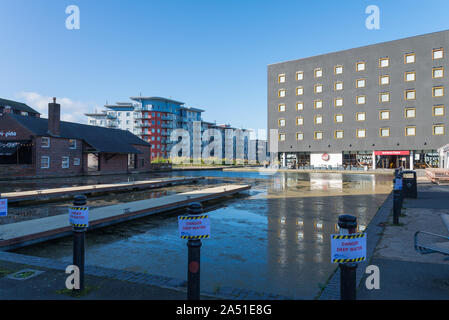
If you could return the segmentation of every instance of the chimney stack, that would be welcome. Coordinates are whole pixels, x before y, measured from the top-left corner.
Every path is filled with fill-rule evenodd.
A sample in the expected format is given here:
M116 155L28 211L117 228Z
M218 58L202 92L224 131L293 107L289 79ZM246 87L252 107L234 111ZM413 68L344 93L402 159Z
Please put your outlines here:
M49 103L48 106L48 130L51 135L56 136L60 136L60 104L56 104L56 99L54 96L53 101L53 103Z

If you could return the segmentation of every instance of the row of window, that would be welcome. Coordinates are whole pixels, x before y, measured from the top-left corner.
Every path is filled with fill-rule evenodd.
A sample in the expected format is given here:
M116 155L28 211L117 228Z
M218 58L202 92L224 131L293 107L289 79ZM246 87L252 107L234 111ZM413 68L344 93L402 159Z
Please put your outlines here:
M437 49L433 49L432 54L432 59L435 60L444 59L444 48L439 48ZM416 57L415 53L408 53L404 55L404 64L412 64L416 62ZM390 65L390 57L383 57L379 59L379 68L388 68ZM358 61L355 65L355 71L358 72L366 71L366 61ZM334 67L334 75L339 75L343 74L344 66L342 65L338 65ZM314 78L319 78L323 77L323 69L320 67L314 69ZM304 80L304 71L296 71L296 80L299 81ZM286 83L286 74L278 74L278 83Z
M416 108L405 108L404 113L405 119L412 119L416 118ZM444 106L433 106L433 116L445 116L445 111ZM390 110L380 110L379 113L379 120L390 120ZM367 119L366 112L357 112L355 115L356 121L364 121ZM335 114L334 117L334 123L344 123L344 114ZM323 115L315 115L314 120L314 124L323 124ZM304 125L304 117L296 117L296 125ZM286 124L286 119L282 118L278 120L278 126L283 128Z
M49 169L50 167L50 157L48 156L42 156L41 159L41 168L44 169ZM66 169L70 167L70 157L62 157L61 163L61 167L64 169ZM75 166L79 166L80 164L80 159L78 158L74 158L73 161L73 165Z
M416 100L416 89L408 89L404 91L404 101L412 101ZM432 96L435 98L440 98L445 96L444 87L432 87ZM383 92L379 94L379 103L387 103L391 102L391 97L390 92ZM367 95L360 95L356 96L355 103L358 105L362 105L367 103ZM344 103L344 98L334 98L334 107L343 107ZM314 100L314 108L319 109L323 108L323 100L319 99ZM296 110L300 111L304 110L304 102L299 100L296 104ZM278 105L278 112L286 112L286 104L282 103Z
M50 145L51 141L49 137L42 137L41 142L41 147L44 148L50 148ZM77 148L77 144L75 139L69 139L69 149L75 149Z
M433 135L445 135L445 129L444 125L440 124L441 125L434 125L432 128ZM404 131L405 136L416 136L416 126L407 126ZM379 137L390 137L390 128L379 128ZM366 138L367 134L367 129L356 129L356 138ZM344 130L334 130L334 139L344 139ZM322 140L324 136L323 131L314 131L314 140ZM296 140L300 141L304 140L304 132L296 132ZM286 134L282 132L279 136L279 141L286 141Z
M416 108L404 108L404 115L405 119L412 119L416 118ZM435 117L440 117L445 115L444 106L434 106L431 114ZM380 110L379 113L379 120L390 120L390 110ZM357 121L366 121L366 112L356 112L355 117ZM334 123L343 123L344 114L335 114L334 117ZM323 124L323 115L316 115L314 119L314 124ZM296 117L296 125L300 126L304 125L304 117ZM286 120L282 118L277 121L280 128L281 127L285 127Z
M416 89L408 89L404 91L404 100L416 100ZM432 93L433 97L440 97L444 96L444 86L436 86L432 88ZM388 91L383 93L379 93L379 102L389 102L390 100L389 98L390 94ZM323 84L314 84L314 92L319 94L323 92ZM366 79L358 79L356 85L358 88L365 87L366 83ZM336 82L334 85L334 90L339 91L343 90L343 82ZM304 95L304 87L300 86L296 88L296 95L300 96ZM286 89L278 89L278 97L283 99L286 95ZM367 96L361 95L360 97L365 97Z

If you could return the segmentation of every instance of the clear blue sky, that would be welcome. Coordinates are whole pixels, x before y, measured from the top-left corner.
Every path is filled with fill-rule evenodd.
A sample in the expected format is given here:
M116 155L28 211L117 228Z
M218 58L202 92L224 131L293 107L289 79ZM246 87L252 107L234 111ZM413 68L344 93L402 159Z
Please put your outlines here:
M449 0L420 1L416 0L346 0L342 1L260 0L132 0L128 1L110 0L0 0L0 37L1 41L0 68L0 97L32 102L44 97L57 96L73 103L65 111L79 114L107 102L127 101L130 96L140 95L169 97L186 102L186 106L205 108L204 120L230 123L236 126L250 128L266 128L266 111L267 65L273 63L356 47L420 34L449 29ZM66 6L76 4L81 10L81 30L70 31L65 28ZM365 8L372 4L380 7L381 30L365 29Z

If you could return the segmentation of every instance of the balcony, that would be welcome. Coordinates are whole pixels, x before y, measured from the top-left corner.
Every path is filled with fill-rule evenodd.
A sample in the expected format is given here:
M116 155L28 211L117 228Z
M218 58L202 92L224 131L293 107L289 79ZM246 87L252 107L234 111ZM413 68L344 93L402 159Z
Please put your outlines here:
M167 115L169 116L162 116L161 119L167 121L173 121L173 116L171 115Z

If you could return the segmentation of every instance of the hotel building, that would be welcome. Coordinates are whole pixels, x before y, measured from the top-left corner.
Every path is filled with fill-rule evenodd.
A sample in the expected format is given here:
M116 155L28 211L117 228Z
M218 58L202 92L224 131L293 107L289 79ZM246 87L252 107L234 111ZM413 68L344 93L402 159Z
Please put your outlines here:
M300 166L312 165L316 167L365 166L372 168L395 168L401 166L409 168L448 166L441 163L438 150L449 143L448 134L448 76L445 72L449 66L447 55L449 48L449 31L438 32L296 60L268 65L268 130L277 130L277 141L269 140L278 146L278 159L283 167L295 162Z

